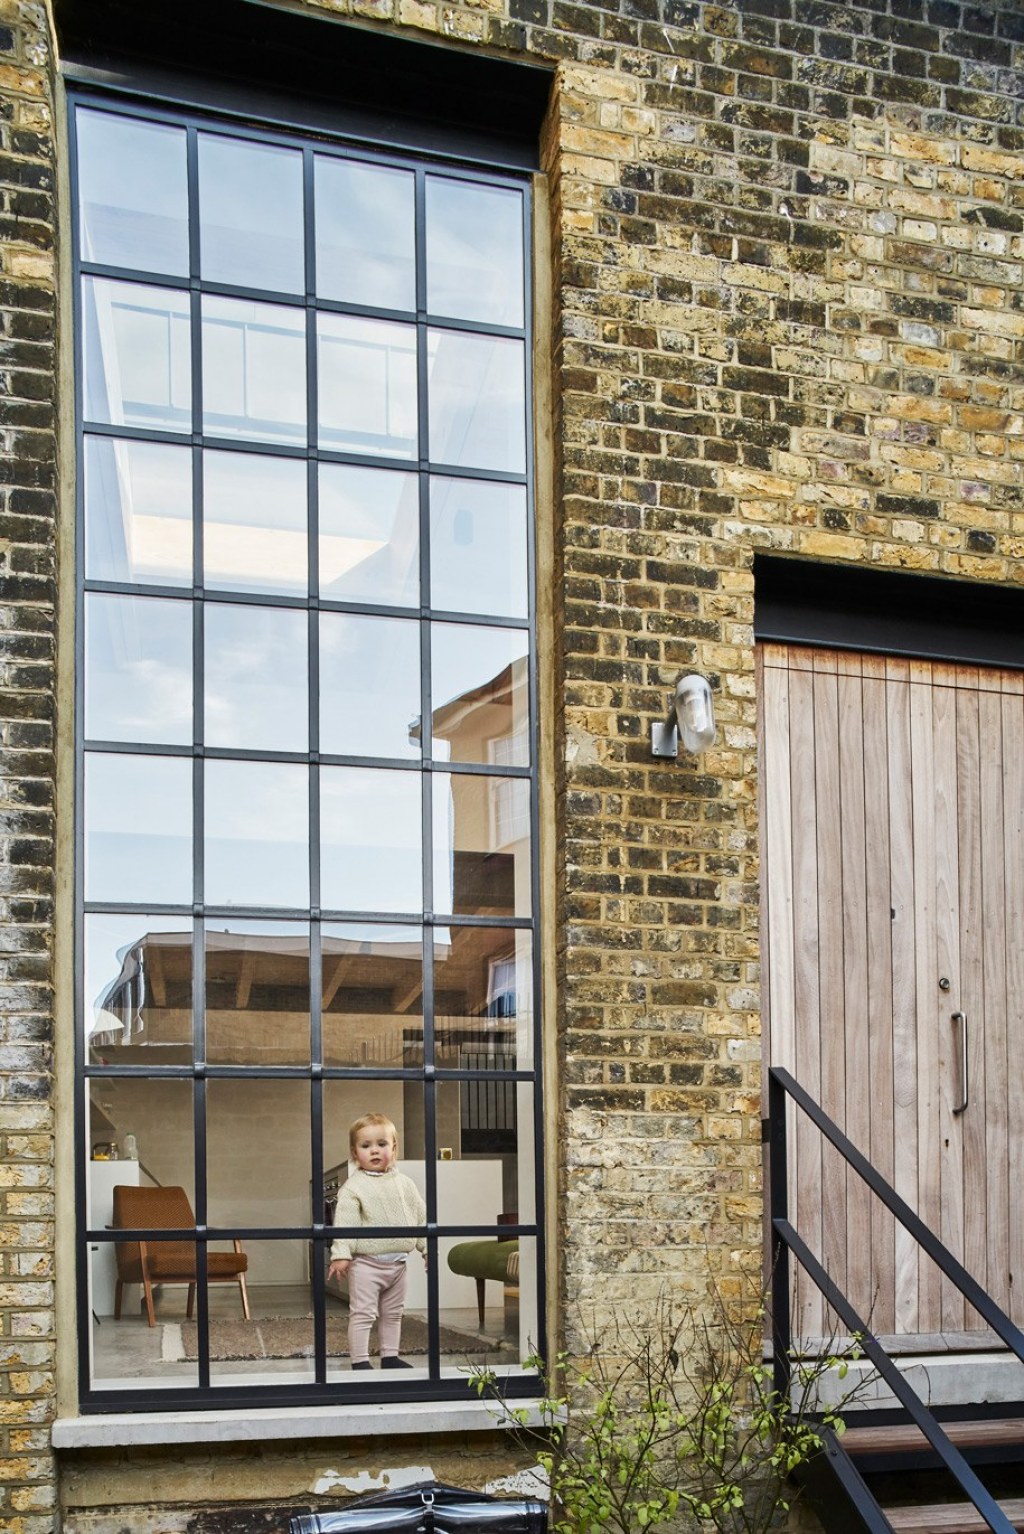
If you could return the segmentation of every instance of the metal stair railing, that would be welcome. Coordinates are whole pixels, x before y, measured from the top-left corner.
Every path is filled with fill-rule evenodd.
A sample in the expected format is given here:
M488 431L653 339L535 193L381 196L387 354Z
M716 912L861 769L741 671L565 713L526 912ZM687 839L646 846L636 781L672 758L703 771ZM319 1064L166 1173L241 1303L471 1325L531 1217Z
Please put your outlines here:
M784 1068L772 1067L768 1070L769 1096L767 1131L770 1160L769 1192L772 1239L772 1314L774 1341L774 1387L780 1399L789 1398L791 1377L790 1253L796 1258L875 1367L994 1534L1015 1534L1014 1527L843 1293L804 1242L788 1218L788 1152L786 1126L786 1097L791 1098L1022 1363L1024 1359L1024 1334L1020 1330L790 1074ZM825 1446L835 1470L869 1530L883 1531L892 1529L879 1504L836 1438Z

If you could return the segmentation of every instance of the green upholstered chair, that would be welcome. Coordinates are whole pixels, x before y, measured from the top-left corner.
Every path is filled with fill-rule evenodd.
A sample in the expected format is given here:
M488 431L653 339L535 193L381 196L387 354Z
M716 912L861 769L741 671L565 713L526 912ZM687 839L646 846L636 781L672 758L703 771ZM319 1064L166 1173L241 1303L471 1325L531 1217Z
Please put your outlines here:
M458 1244L448 1254L448 1266L453 1273L473 1278L476 1282L479 1324L483 1328L485 1307L485 1284L489 1281L502 1283L507 1294L511 1289L518 1293L519 1267L519 1244L517 1239L501 1240L482 1239Z

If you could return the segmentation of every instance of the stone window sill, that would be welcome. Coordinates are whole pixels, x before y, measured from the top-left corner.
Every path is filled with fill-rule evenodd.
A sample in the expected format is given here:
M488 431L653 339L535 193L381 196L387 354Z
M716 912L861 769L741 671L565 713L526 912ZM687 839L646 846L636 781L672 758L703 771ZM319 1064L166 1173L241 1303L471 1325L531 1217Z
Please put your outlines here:
M53 1424L52 1442L55 1450L172 1445L193 1445L369 1437L379 1433L388 1437L496 1430L502 1426L500 1411L494 1402L475 1401L459 1402L376 1403L345 1406L194 1412L115 1413L59 1418ZM542 1424L537 1400L515 1401L516 1410L527 1410L529 1426Z

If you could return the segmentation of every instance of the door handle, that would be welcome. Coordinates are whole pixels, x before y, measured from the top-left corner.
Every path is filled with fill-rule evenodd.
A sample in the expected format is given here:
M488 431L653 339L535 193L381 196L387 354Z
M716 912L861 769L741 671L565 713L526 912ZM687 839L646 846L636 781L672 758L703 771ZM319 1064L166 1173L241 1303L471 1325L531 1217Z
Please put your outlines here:
M961 1041L961 1070L962 1100L959 1106L952 1108L953 1115L959 1115L966 1111L969 1104L969 1066L968 1043L968 1023L967 1014L961 1010L951 1013L951 1019L954 1024L960 1023Z

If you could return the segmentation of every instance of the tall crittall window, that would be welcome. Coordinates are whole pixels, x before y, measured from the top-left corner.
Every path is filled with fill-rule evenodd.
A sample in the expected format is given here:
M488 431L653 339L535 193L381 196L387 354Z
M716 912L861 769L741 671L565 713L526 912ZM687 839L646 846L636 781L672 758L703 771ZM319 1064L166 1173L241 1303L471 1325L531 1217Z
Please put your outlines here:
M533 661L528 179L458 164L402 157L82 94L72 101L77 249L79 463L78 882L81 1364L86 1406L465 1395L467 1366L484 1363L508 1374L512 1392L531 1388L524 1362L542 1344L537 1053L535 701ZM349 1124L374 1112L395 1124L401 1169L425 1199L426 1220L376 1231L422 1240L428 1259L408 1251L399 1372L350 1369L348 1277L327 1273L334 1206L350 1175Z

